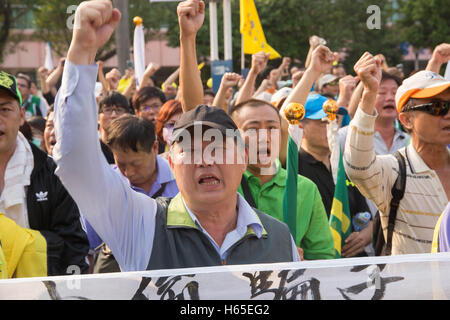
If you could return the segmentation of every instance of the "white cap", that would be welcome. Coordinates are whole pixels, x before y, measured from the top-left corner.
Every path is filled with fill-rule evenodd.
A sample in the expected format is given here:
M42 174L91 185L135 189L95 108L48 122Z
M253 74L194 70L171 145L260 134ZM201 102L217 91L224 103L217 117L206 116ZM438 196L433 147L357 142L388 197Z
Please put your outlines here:
M334 75L330 74L325 74L319 79L318 84L318 90L320 90L324 87L323 86L338 79L338 77Z
M411 98L429 98L437 95L444 91L450 87L450 81L445 79L445 78L435 72L423 70L423 71L418 72L403 81L402 85L398 89L395 98L396 105L398 112L401 112L403 107L407 101Z
M284 87L274 93L271 98L270 102L276 107L278 107L278 105L282 99L286 98L292 91L293 89L289 87Z

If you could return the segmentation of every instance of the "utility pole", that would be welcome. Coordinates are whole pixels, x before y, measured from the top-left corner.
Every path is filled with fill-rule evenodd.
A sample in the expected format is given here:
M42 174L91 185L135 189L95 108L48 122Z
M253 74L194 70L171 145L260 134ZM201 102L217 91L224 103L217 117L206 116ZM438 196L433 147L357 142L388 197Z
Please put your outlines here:
M233 59L232 52L232 29L231 8L231 0L223 0L223 12L224 34L224 60L231 60Z
M211 0L209 4L210 14L210 55L211 61L214 61L219 60L218 45L218 35L217 14L217 3L215 0Z
M118 60L118 65L119 71L123 74L127 68L126 64L127 60L130 60L130 48L129 25L128 8L129 0L113 0L114 5L121 13L121 19L116 29L115 33L116 49Z

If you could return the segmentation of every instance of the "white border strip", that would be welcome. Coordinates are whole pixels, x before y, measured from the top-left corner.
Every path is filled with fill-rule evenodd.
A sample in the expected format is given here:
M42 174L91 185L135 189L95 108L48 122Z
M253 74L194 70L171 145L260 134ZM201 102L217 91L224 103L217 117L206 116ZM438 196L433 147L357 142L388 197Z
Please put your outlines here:
M191 268L171 269L166 269L147 271L126 272L95 274L73 275L63 276L24 278L0 280L0 287L2 284L21 283L25 283L41 281L61 281L77 279L99 279L106 278L110 279L128 277L156 277L176 275L201 274L232 272L278 270L300 269L333 268L355 266L362 265L389 264L427 262L450 262L450 252L442 252L444 253L422 254L414 254L391 256L348 258L325 260L320 260L284 263L235 265Z

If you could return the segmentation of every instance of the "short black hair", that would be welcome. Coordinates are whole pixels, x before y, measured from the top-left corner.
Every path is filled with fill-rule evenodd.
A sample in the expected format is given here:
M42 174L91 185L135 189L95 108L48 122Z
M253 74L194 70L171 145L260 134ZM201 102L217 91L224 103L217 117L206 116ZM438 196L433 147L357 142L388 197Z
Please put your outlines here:
M32 116L32 117L25 121L33 128L38 130L42 132L45 130L46 120L44 117L40 116Z
M244 101L234 106L233 107L230 111L230 117L231 117L238 111L244 107L248 106L249 107L259 107L263 105L272 108L278 116L281 122L281 119L279 113L279 111L275 106L268 102L264 100L256 99L250 99L245 101Z
M125 114L113 120L106 131L106 139L105 143L112 149L119 148L125 151L130 150L137 152L142 151L150 153L156 139L155 128L154 124L150 120L129 114Z
M16 76L16 79L21 79L26 81L27 83L28 88L31 88L31 84L32 82L31 78L27 75L20 73Z
M398 84L396 85L401 86L402 82L402 80L400 78L393 74L382 70L382 75L381 82L385 80L393 80Z
M149 99L156 97L159 98L163 105L167 100L167 99L165 95L162 90L156 87L150 86L145 86L141 88L134 94L132 102L133 107L135 110L139 110L142 104Z
M114 106L125 109L128 112L130 112L130 109L128 101L126 97L120 93L116 91L108 91L100 96L100 99L98 103L99 107L98 109L100 113L102 109L102 108L106 106Z

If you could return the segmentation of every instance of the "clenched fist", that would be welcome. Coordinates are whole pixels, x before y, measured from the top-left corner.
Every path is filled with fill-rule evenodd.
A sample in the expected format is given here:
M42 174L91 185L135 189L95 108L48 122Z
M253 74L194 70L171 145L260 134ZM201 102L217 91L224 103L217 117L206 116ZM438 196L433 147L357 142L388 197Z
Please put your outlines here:
M432 59L436 60L436 62L442 64L447 62L450 61L450 44L448 43L443 43L439 45L434 49Z
M319 45L319 46L315 48L312 54L311 61L309 68L317 74L328 73L331 68L334 61L338 59L338 52L333 52L327 47L323 45Z
M354 66L354 70L359 78L363 84L365 91L377 92L381 79L382 72L381 65L381 61L379 57L375 57L371 54L369 52L365 52Z
M258 74L266 67L270 57L270 53L267 53L267 54L263 51L261 51L252 55L252 59L251 70L257 74Z
M221 82L221 86L225 88L230 88L235 86L238 85L239 81L241 80L242 76L236 73L235 73L229 72L231 73L225 73L222 78Z
M95 56L99 48L103 46L110 38L120 20L121 14L117 9L113 9L111 1L107 0L96 0L90 1L82 2L77 9L75 16L75 27L73 32L73 36L68 55L68 60L75 64L93 64L95 60Z
M205 5L203 1L195 0L189 0L178 3L177 11L180 29L180 37L189 36L195 36L200 28L203 24L205 16Z

